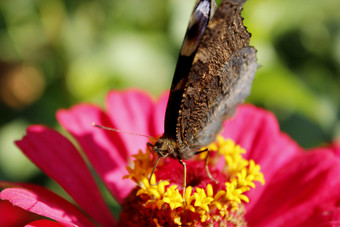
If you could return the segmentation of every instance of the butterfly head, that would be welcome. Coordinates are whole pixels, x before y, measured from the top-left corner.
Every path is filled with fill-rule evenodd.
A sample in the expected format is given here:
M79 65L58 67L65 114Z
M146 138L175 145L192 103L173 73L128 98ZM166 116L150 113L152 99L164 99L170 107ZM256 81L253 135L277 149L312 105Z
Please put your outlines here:
M169 156L173 158L177 158L177 154L176 149L177 146L176 141L166 138L160 138L155 144L152 149L153 149L153 151L161 157L165 158L165 157Z

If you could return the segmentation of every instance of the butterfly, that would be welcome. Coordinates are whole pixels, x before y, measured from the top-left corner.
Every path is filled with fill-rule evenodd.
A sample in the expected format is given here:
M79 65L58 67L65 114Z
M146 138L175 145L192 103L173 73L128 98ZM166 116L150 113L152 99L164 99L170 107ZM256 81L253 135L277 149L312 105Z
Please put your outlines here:
M250 33L246 30L241 13L245 0L223 0L215 12L216 4L214 0L198 0L192 14L180 52L172 83L166 111L164 127L164 134L158 139L154 145L148 144L158 157L150 177L154 172L160 158L170 157L178 160L184 168L183 191L184 196L186 185L186 165L184 161L202 152L202 148L207 146L215 140L217 135L222 129L223 122L234 114L237 107L250 93L252 82L258 66L256 62L256 49L249 46ZM207 167L206 160L206 170L209 177L213 179Z

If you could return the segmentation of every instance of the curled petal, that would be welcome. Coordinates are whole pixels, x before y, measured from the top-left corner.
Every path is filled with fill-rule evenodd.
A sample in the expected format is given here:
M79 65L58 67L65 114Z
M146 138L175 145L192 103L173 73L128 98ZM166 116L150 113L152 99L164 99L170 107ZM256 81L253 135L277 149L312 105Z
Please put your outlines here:
M35 185L23 184L21 185L10 185L13 187L3 189L0 194L0 199L10 201L14 205L31 212L36 214L50 218L66 226L95 226L93 222L86 217L81 211L72 204L61 197L50 191L42 187Z
M0 220L1 226L21 226L25 225L25 224L38 219L41 219L41 216L35 214L25 210L17 206L15 206L8 201L4 200L0 200L0 212L1 216ZM0 183L0 189L1 187L1 181Z
M89 214L98 222L105 226L111 226L116 223L113 217L105 203L100 193L95 181L81 156L71 142L57 132L44 126L34 125L27 128L27 135L21 140L16 142L17 145L30 160L49 176L62 186L67 193Z
M62 225L57 222L52 221L48 220L38 220L33 222L32 222L24 226L27 227L47 227L45 226L52 227L62 227L66 225Z

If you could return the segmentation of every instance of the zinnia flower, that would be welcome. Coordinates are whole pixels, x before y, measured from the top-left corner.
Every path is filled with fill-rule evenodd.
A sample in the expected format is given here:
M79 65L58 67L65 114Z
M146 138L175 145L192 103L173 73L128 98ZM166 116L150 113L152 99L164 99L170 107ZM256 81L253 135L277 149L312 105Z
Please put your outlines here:
M162 134L167 95L163 95L159 100L154 101L146 94L137 91L115 92L108 93L105 112L95 105L81 104L77 105L68 110L60 110L57 114L58 121L76 140L85 157L117 202L123 206L119 221L115 219L103 198L90 169L77 149L68 139L55 130L39 125L30 126L22 140L15 142L25 155L65 190L78 205L73 204L49 190L37 185L21 183L0 182L3 189L0 194L0 199L7 200L16 206L33 213L40 215L41 219L27 224L27 226L78 226L155 225L205 225L221 223L228 225L271 226L340 226L340 221L340 145L335 145L305 151L285 134L280 132L277 121L271 113L250 105L243 105L239 107L234 117L224 123L224 130L218 138L216 143L210 146L211 154L208 166L212 175L218 182L211 181L204 170L204 153L187 162L188 176L188 186L183 200L182 196L183 168L176 160L163 159L149 182L148 175L153 164L153 157L146 147L147 138L128 134L108 131L92 127L92 122L105 126L157 137Z

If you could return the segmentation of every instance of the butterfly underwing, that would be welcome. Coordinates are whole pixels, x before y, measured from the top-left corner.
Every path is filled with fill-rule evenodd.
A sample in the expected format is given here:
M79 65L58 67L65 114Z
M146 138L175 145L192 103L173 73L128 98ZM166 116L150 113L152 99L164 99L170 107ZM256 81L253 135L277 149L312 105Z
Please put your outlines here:
M250 35L243 24L243 20L241 16L242 6L246 0L223 0L214 13L215 0L198 0L192 14L182 47L175 71L165 116L164 133L152 147L153 151L159 156L156 165L161 157L170 157L179 160L184 168L184 175L187 171L183 160L189 159L200 152L201 148L207 146L216 139L216 135L220 132L224 121L232 116L238 106L249 95L253 79L258 66L256 62L256 50L249 46ZM184 191L186 180L184 176Z

